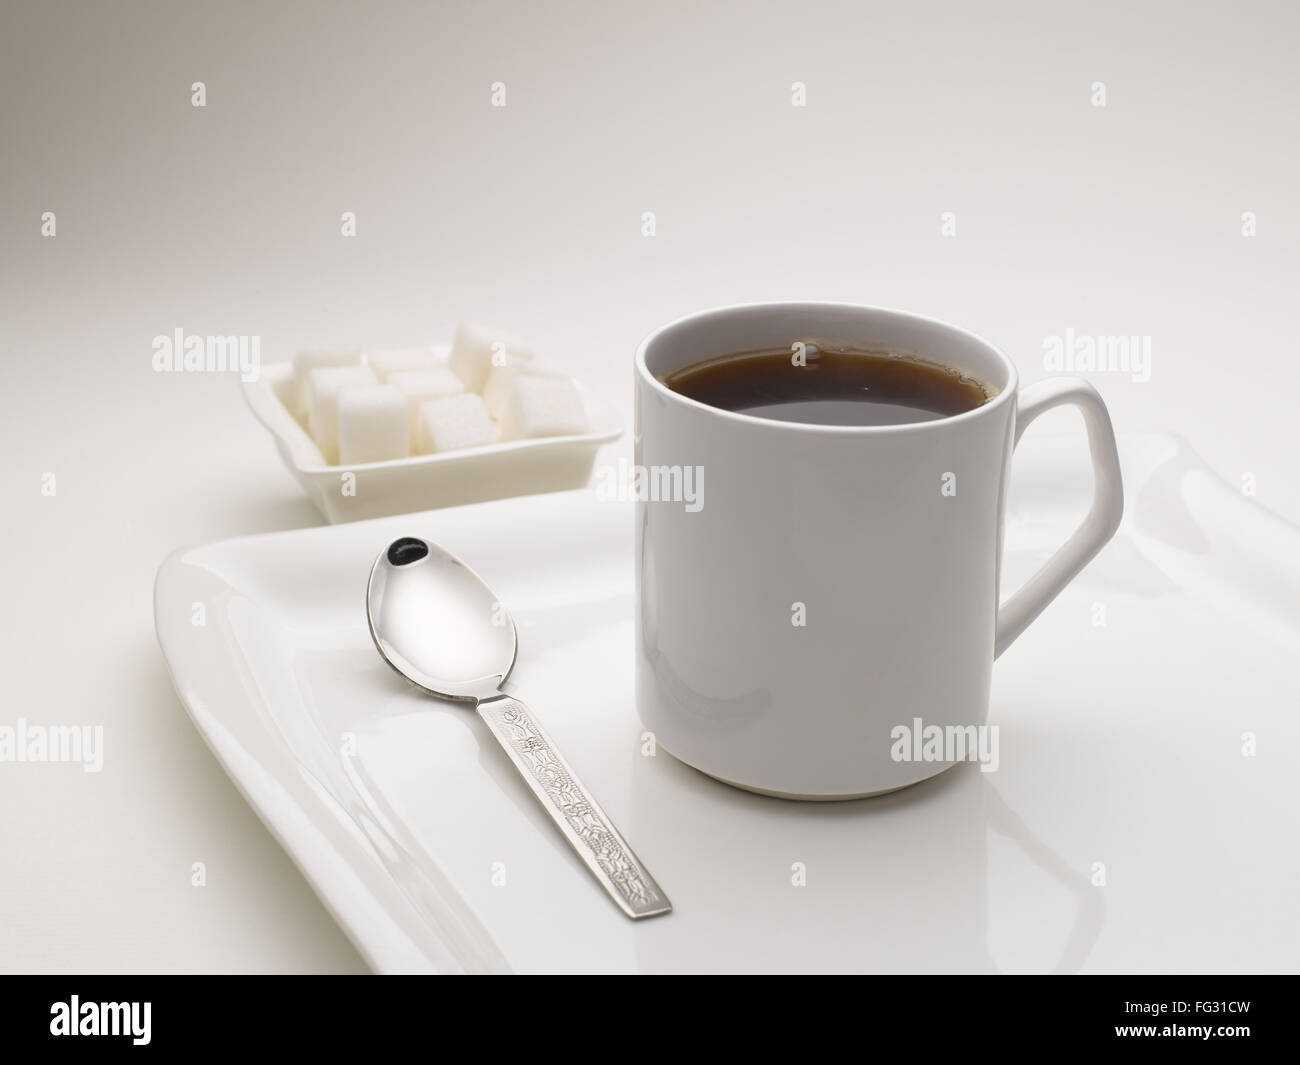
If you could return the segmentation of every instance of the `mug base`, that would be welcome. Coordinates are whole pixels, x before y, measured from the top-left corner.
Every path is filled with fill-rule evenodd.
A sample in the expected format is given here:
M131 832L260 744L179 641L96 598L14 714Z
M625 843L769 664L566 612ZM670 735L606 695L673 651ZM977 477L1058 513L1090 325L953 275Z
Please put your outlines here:
M938 772L922 779L905 784L862 793L821 795L792 793L770 790L735 782L697 768L677 757L677 760L705 776L736 789L763 796L791 801L808 802L841 802L876 797L901 791L938 776L952 768L950 764ZM661 743L659 748L664 749Z

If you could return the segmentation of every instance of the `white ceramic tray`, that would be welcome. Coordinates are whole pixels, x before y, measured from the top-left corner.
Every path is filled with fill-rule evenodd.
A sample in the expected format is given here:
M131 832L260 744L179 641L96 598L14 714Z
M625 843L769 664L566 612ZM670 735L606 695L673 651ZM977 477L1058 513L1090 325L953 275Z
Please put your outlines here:
M647 757L631 697L632 510L584 491L528 497L388 519L237 540L175 553L160 569L154 594L158 636L181 699L215 754L372 966L379 971L1260 971L1296 969L1300 857L1289 833L1299 794L1291 756L1300 737L1294 662L1300 639L1300 535L1210 474L1175 440L1123 441L1130 513L1117 539L996 665L991 720L1001 727L1001 768L987 775L968 764L894 795L846 803L804 804L756 796L716 783L661 753ZM521 653L508 687L526 699L674 901L673 915L635 924L621 917L570 851L470 710L417 695L379 660L365 628L364 593L368 567L384 544L407 532L430 538L463 556L496 590L518 623ZM1017 455L1005 569L1008 588L1028 574L1074 524L1089 492L1082 440L1027 440ZM1244 732L1258 737L1257 756L1242 757ZM194 602L206 604L206 626L192 625Z
M326 519L333 523L453 506L499 498L577 488L586 486L599 448L621 436L622 428L618 415L609 404L576 380L588 415L589 432L579 435L511 441L451 452L349 466L329 465L314 441L285 404L294 382L291 362L264 365L258 380L242 384L245 399L256 418L270 431L282 460Z

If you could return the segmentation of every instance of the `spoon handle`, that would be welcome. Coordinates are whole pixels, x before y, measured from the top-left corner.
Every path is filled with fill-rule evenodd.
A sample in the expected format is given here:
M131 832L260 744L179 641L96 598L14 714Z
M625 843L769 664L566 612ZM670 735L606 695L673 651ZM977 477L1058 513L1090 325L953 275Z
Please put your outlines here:
M587 792L525 704L512 697L503 695L479 702L478 711L521 775L589 869L627 916L634 919L670 913L672 905L593 797Z

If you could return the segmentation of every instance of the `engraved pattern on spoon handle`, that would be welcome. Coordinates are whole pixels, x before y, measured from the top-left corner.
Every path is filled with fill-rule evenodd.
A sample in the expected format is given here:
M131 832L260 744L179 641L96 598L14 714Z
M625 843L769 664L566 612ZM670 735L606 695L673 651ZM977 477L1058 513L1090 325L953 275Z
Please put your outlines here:
M627 916L636 919L671 912L670 902L592 796L583 787L529 709L523 703L509 695L479 702L477 711L577 853Z

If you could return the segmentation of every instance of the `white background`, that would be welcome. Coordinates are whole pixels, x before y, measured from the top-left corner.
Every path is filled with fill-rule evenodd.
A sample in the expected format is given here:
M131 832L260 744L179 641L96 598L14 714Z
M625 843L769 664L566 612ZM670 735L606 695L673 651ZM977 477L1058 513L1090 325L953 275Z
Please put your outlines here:
M1295 304L1300 218L1295 189L1300 17L1290 4L412 4L5 4L0 19L0 291L4 545L0 723L103 724L107 751L101 774L54 766L0 764L0 968L8 970L362 970L361 961L200 741L173 692L152 633L151 586L156 566L176 546L319 523L228 378L153 373L151 338L171 332L260 335L268 362L301 347L379 346L448 340L458 319L478 318L520 331L630 415L631 354L638 339L661 322L707 305L776 298L844 299L929 313L981 333L1014 357L1026 382L1043 376L1043 338L1066 331L1152 337L1151 381L1095 374L1121 435L1155 430L1182 436L1230 484L1253 473L1262 505L1300 521ZM190 887L192 862L207 863L208 887ZM356 212L358 236L340 236L341 212ZM57 238L41 237L42 212L57 212ZM190 106L192 82L206 82L207 107ZM792 82L807 83L807 107L791 107ZM944 211L957 214L956 239L939 235ZM1258 237L1240 235L1244 211L1257 213ZM495 81L507 85L507 107L489 106ZM656 212L657 235L641 236L642 211ZM43 473L57 474L57 496L41 496ZM1106 84L1106 107L1091 106L1096 81Z

